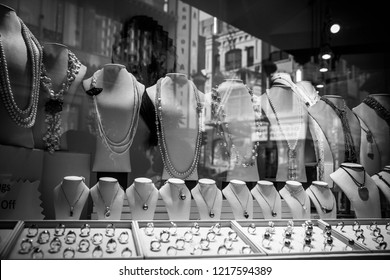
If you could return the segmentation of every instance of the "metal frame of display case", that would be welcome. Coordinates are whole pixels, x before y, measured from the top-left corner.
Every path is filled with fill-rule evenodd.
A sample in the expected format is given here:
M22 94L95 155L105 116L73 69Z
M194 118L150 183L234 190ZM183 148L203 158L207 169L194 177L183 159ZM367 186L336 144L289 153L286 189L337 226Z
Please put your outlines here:
M1 237L0 246L0 259L4 259L6 249L10 241L13 237L16 231L22 226L22 222L20 221L0 221L0 231L4 231L5 230L10 231L5 238Z

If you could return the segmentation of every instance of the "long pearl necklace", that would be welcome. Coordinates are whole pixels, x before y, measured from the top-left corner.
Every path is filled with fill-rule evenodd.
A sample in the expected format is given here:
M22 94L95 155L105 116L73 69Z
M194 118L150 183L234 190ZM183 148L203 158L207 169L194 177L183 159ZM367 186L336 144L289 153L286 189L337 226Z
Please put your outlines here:
M1 33L0 36L0 92L3 103L11 119L19 126L25 128L31 128L35 123L37 113L40 89L40 74L42 63L42 48L40 44L20 18L19 19L22 36L27 48L27 54L31 60L32 70L32 78L31 91L29 103L26 109L20 109L15 100L10 81L7 62L2 42ZM37 49L34 48L34 44Z
M195 143L195 150L193 160L189 168L183 171L179 171L177 167L175 167L171 160L168 150L166 140L164 125L163 115L163 111L161 99L161 83L164 78L160 78L157 82L156 87L155 107L155 112L157 131L159 149L161 154L164 166L171 177L177 177L183 179L190 177L195 171L199 161L202 133L202 112L203 106L200 100L199 92L194 84L190 81L188 81L194 92L196 101L196 109L198 124L198 129L196 138Z

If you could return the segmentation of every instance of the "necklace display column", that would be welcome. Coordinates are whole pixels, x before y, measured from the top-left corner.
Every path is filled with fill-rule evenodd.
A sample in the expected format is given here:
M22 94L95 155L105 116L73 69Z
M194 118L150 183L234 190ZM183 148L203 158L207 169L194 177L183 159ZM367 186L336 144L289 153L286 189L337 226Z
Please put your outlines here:
M157 189L153 183L149 178L136 178L131 186L126 189L126 195L130 206L131 216L133 220L153 220L157 204L159 193Z
M264 219L282 219L281 199L279 194L272 182L266 181L258 181L256 186L251 190L253 196L259 204L263 214Z
M231 180L229 184L222 190L222 192L230 205L233 212L234 217L236 220L240 220L253 219L253 199L252 195L244 181L236 180Z
M189 220L190 216L191 200L191 194L184 181L180 179L175 178L171 178L166 181L166 183L158 190L163 200L167 210L168 214L170 220Z
M285 201L290 209L293 219L310 219L311 210L310 207L310 200L301 183L294 181L287 181L284 187L279 192L281 196Z
M191 193L197 206L201 220L221 220L222 204L222 192L218 188L214 180L210 179L200 179L195 187L191 191Z

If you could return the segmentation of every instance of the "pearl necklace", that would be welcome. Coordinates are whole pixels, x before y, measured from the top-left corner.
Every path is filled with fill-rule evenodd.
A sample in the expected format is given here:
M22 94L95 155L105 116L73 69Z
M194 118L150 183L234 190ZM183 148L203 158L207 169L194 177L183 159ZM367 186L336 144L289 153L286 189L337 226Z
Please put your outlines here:
M177 177L181 179L185 179L191 176L195 171L199 160L202 135L202 112L203 106L201 103L199 93L195 85L189 80L188 81L192 87L194 92L196 101L197 103L196 108L196 112L198 116L198 130L196 139L195 144L195 150L193 160L189 168L183 171L179 171L173 164L170 158L167 147L164 125L163 117L163 113L161 93L161 83L164 78L160 78L157 82L156 86L155 107L155 121L157 128L157 132L158 142L160 153L162 157L163 163L165 168L171 177Z
M21 19L19 18L22 36L27 48L27 54L31 60L32 70L32 76L31 93L29 103L26 109L20 109L16 103L12 89L9 75L7 62L0 33L0 92L3 103L11 119L19 126L25 128L31 128L35 123L37 113L40 89L40 74L42 62L42 49L41 45ZM35 51L34 44L37 49Z
M137 194L141 200L142 204L142 208L145 212L146 211L149 209L148 202L151 196L154 191L153 185L152 188L148 195L146 200L144 200L142 196L140 194L135 186L135 185L133 186L134 190Z

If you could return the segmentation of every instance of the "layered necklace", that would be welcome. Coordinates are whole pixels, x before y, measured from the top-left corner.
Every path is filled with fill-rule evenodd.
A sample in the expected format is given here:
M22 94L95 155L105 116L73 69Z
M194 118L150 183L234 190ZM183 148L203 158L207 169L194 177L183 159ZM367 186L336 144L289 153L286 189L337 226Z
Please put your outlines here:
M356 186L357 186L358 190L359 197L364 201L367 201L369 197L369 191L367 187L365 186L366 180L366 174L365 170L363 166L353 167L341 165L340 168L344 170L348 175ZM349 169L353 171L363 173L363 182L359 182L348 170Z
M117 185L117 189L111 200L110 204L108 206L100 190L99 183L97 187L98 193L105 207L104 214L104 215L106 218L110 217L111 213L111 209L114 201L119 191L120 187L118 186Z
M142 196L140 194L135 186L135 184L133 187L135 192L136 192L138 196L141 200L142 204L142 208L145 212L146 211L150 208L149 207L148 203L151 196L154 190L153 185L146 199L145 201Z
M42 48L40 44L20 18L19 19L21 26L21 30L22 36L27 48L27 54L31 61L32 69L31 68L32 80L30 98L28 106L24 109L20 109L16 103L9 76L7 61L2 42L2 37L0 33L0 88L1 98L10 118L19 126L25 128L30 128L34 126L37 114L40 89L40 73L42 65Z
M273 203L272 207L271 205L264 194L261 191L259 186L256 187L258 188L256 188L258 192L262 197L265 202L266 202L269 207L270 208L272 217L276 217L277 216L277 212L275 211L275 207L277 198L277 194L276 191L273 199Z
M51 153L60 149L61 123L61 112L63 108L63 104L64 94L66 94L74 81L79 72L81 65L80 61L77 58L69 49L68 51L68 65L67 69L66 76L61 84L61 89L57 92L54 91L52 81L48 75L44 64L42 64L41 81L41 85L45 90L48 96L49 100L45 104L45 111L46 115L45 122L47 126L47 130L43 137L43 140L47 149Z
M208 213L210 218L214 218L215 214L214 211L214 207L216 199L217 198L218 192L217 188L215 188L215 193L212 205L211 204L211 208L208 204L207 201L204 196L202 192L201 191L200 187L199 185L198 190L208 210Z
M375 98L368 96L363 100L363 104L364 103L376 112L376 114L386 122L390 131L390 113L383 105L378 102Z
M95 76L96 72L91 79L91 85L90 89L94 94L89 93L93 99L95 110L97 123L99 134L105 145L111 153L116 154L123 154L127 152L130 148L132 144L138 125L140 106L141 108L140 95L137 89L137 81L133 75L129 73L132 80L133 86L133 102L134 106L133 113L130 120L127 121L129 125L126 133L122 140L117 141L110 139L104 128L101 115L99 111L97 99L97 92L101 93L102 89L96 87L97 80Z
M344 99L343 101L343 105L341 109L337 107L334 103L327 98L323 96L321 99L323 101L332 108L341 121L344 136L345 154L345 160L343 161L347 162L356 163L357 161L357 155L349 124L349 122L347 116L347 107Z
M84 192L85 189L83 188L78 197L75 201L75 202L71 204L66 194L64 189L63 188L62 184L61 183L61 187L60 187L66 200L70 210L69 209L69 214L72 218L74 214L74 209L76 205L79 201L81 197Z
M301 187L297 190L293 190L287 185L286 184L286 189L287 189L291 197L292 197L300 204L304 211L307 211L306 202L307 198L306 194L304 200L302 203L301 201L298 197L297 195L303 191L304 191L303 187Z
M159 149L161 154L164 166L171 177L178 177L182 179L185 179L191 176L195 171L197 167L200 155L202 135L202 112L203 106L200 99L199 93L196 87L192 82L188 80L189 85L193 88L193 91L195 95L196 103L197 123L198 129L196 138L195 143L195 150L192 162L187 170L181 171L176 167L174 165L170 157L166 141L166 134L164 126L163 111L162 104L161 83L164 78L160 78L157 82L156 86L155 107L155 121L157 128L157 133Z
M323 205L317 196L312 188L309 188L309 189L318 203L320 207L323 212L323 213L327 214L332 212L334 208L335 203L333 199L332 200L332 205L331 207L327 207ZM315 186L321 188L326 188L324 187L319 185L313 184Z
M270 96L267 90L266 93L269 103L274 114L280 131L287 143L288 148L287 152L288 162L288 169L287 180L297 180L298 175L297 174L297 170L298 166L297 161L297 153L296 148L298 143L299 137L301 131L304 126L304 122L303 115L304 115L302 105L298 103L299 113L299 129L296 130L296 137L290 141L287 137L282 128L281 122L276 109Z
M174 183L170 182L169 183L170 187L172 185L178 190L179 194L178 196L180 200L184 200L186 199L185 188L183 187L181 187Z
M235 197L239 203L243 211L243 216L247 219L249 218L249 214L247 210L250 196L251 196L249 192L247 192L247 197L245 207L244 206L241 201L239 197L232 186L231 184L230 187L230 188Z

